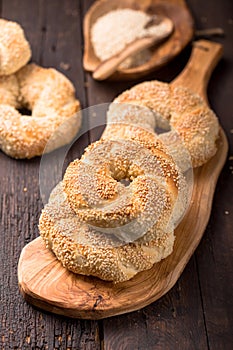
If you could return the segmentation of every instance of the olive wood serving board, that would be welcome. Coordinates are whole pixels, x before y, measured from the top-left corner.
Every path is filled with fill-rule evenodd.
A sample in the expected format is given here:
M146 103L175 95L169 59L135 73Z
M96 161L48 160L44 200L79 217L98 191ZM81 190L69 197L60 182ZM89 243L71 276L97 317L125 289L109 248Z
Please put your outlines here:
M156 14L165 16L171 19L174 25L174 30L171 36L160 44L151 49L152 54L150 60L139 66L126 69L119 69L108 79L115 80L131 80L140 78L161 67L170 61L181 52L188 43L192 40L194 32L194 24L193 19L187 6L185 0L110 0L98 0L89 9L84 19L84 47L83 66L87 71L94 72L101 63L101 62L95 54L91 40L91 28L98 18L113 10L125 8L130 8L136 10L140 10L152 16Z
M121 314L139 309L155 301L171 289L178 279L199 243L203 235L210 216L213 197L218 177L225 162L228 148L226 137L221 128L218 143L218 150L214 157L203 166L195 169L194 174L194 187L191 202L186 214L175 231L176 238L173 252L170 256L155 265L149 270L140 273L129 281L117 284L103 281L97 278L73 274L63 267L52 252L48 250L40 237L25 246L20 257L18 267L18 281L21 292L26 300L38 307L55 313L77 318L92 319L99 319ZM183 72L170 84L186 86L206 98L206 88L210 75L222 54L222 48L220 44L202 40L193 44L193 49L191 57Z

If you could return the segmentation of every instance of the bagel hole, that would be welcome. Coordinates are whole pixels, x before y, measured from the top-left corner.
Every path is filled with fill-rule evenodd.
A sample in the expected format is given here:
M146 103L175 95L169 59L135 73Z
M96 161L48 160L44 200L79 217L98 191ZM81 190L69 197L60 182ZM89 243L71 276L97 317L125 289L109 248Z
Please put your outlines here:
M110 172L113 179L122 184L126 187L128 187L132 181L128 172L129 171L120 170L118 169L117 171L115 167L110 167Z
M19 111L18 112L22 115L31 116L32 114L32 113L29 109L25 108L21 108L17 110Z
M129 179L125 178L126 179L121 179L121 180L117 182L119 182L125 186L126 187L128 187L130 185L131 181Z
M158 135L165 133L171 130L170 128L163 128L156 126L155 129L155 133Z

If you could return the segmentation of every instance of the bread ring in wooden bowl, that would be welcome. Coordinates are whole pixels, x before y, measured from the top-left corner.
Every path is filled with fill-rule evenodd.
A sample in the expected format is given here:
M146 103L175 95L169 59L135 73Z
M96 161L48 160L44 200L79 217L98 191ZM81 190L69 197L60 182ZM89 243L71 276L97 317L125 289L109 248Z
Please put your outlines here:
M80 108L80 103L75 97L75 90L73 85L65 76L54 69L50 68L43 68L30 63L13 75L0 77L0 148L8 155L15 158L31 158L42 154L49 139L50 141L50 147L45 151L51 151L70 142L76 134L81 124L81 118L78 112ZM19 110L25 108L31 111L31 115L22 115Z
M10 21L4 19L0 19L0 75L9 75L14 73L24 66L29 60L31 56L31 51L30 46L28 42L25 37L24 32L22 28L18 23Z
M139 84L124 92L115 99L115 103L122 103L128 105L132 104L146 107L153 111L157 127L167 129L172 131L161 134L161 139L168 144L174 133L178 135L184 146L190 154L193 167L197 167L202 165L208 161L216 152L217 148L216 144L219 134L219 124L217 118L214 113L200 96L183 87L174 87L173 85L157 81L152 81ZM108 118L108 123L115 122L115 118L114 108L112 113L109 109ZM148 124L148 119L142 117L140 124ZM127 122L122 114L121 116L121 122Z

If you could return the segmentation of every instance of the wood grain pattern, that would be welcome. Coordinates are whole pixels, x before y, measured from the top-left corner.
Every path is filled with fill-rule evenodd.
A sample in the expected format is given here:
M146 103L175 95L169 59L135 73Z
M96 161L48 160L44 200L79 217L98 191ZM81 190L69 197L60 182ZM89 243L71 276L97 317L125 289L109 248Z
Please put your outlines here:
M200 292L198 287L198 276L196 272L196 267L195 258L193 255L177 283L169 292L157 301L142 309L128 314L121 315L103 320L104 345L106 350L119 349L162 350L167 349L172 350L197 349L208 350L208 340L205 331L205 326L203 317Z
M92 72L99 66L101 62L96 56L91 42L90 29L93 24L98 18L112 10L119 8L130 8L142 10L150 14L157 14L169 17L174 22L174 31L168 40L167 40L153 50L151 59L144 64L130 69L118 70L109 78L112 80L122 80L137 79L144 76L166 64L179 54L191 40L193 36L193 20L187 7L184 1L178 0L169 1L165 2L160 0L141 1L129 0L114 0L110 1L106 0L96 1L86 14L84 21L84 51L83 64L85 69Z
M218 185L214 197L214 204L212 208L211 217L205 233L196 253L196 263L204 312L206 332L208 337L208 345L209 349L220 350L230 350L232 347L232 331L228 332L229 326L232 328L233 324L233 315L232 311L233 307L232 299L233 281L232 275L233 259L233 194L233 137L232 130L233 126L232 107L228 108L228 98L232 101L233 79L229 77L233 71L231 62L233 57L232 54L232 45L228 47L228 40L233 40L233 31L229 21L227 13L233 13L233 2L228 0L223 4L214 5L211 12L207 3L200 0L196 0L195 2L189 1L191 9L196 21L197 28L211 28L215 27L217 23L224 31L225 35L224 39L215 37L214 40L223 43L223 58L218 65L210 82L208 88L208 95L211 106L215 110L226 133L229 145L229 150L227 160L218 181ZM208 22L204 22L206 18Z
M140 273L129 281L115 285L90 277L76 275L64 269L53 254L45 246L40 237L25 247L22 252L19 263L18 274L20 289L26 299L37 306L53 312L73 317L98 319L137 310L156 300L166 293L176 282L200 241L204 232L210 216L213 197L217 180L226 159L227 145L225 134L221 128L217 154L209 162L194 171L194 187L190 206L184 218L175 231L176 237L173 253L167 258L157 264L151 269ZM202 87L206 85L212 71L221 55L221 45L204 41L198 41L195 45L188 65L173 84L185 86L189 84L189 77L200 82L192 85L197 92L202 91ZM38 267L37 260L40 259L41 263ZM195 73L200 70L200 75ZM211 175L212 181L208 181Z
M230 147L227 161L220 175L214 197L210 220L199 245L176 284L169 292L157 301L138 311L98 321L73 319L39 310L26 302L19 292L17 281L17 266L20 253L23 247L38 235L37 225L42 203L40 198L38 178L39 158L31 161L14 161L0 152L0 292L0 349L35 350L95 350L99 349L106 350L182 350L186 349L219 350L232 350L233 302L233 281L232 277L233 253L232 217L233 213L233 189L232 185L233 157L232 116L233 67L232 45L233 37L232 24L233 0L212 1L186 0L195 20L195 27L200 30L218 26L224 29L225 36L210 38L224 45L224 55L214 72L208 86L208 96L211 106L217 114L227 136ZM110 101L124 90L131 87L136 82L98 82L93 80L90 74L84 74L82 66L82 23L84 15L95 0L49 0L0 0L0 14L5 18L16 20L25 28L27 36L33 48L33 60L40 64L51 65L61 70L59 59L70 64L70 68L63 70L74 82L83 107ZM182 53L167 65L144 78L148 80L157 79L168 82L175 78L187 62L191 49L189 45ZM91 142L100 136L100 130L93 129L89 133ZM91 115L89 121L91 126L92 120ZM86 142L90 142L86 134ZM27 192L22 191L27 186Z

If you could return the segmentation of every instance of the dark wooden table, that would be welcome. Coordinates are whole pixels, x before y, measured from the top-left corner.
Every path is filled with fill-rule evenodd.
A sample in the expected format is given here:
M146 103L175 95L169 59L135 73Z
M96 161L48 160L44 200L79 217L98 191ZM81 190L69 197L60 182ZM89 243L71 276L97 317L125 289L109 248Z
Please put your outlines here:
M0 349L7 349L133 349L176 349L225 349L232 349L233 305L233 236L232 232L233 214L233 120L232 116L233 82L233 4L231 0L214 1L188 0L188 4L193 14L197 29L220 27L225 30L225 37L212 39L224 44L224 56L215 71L210 82L208 92L210 103L217 114L228 137L230 148L227 161L219 179L214 199L211 218L201 243L178 281L171 291L158 301L139 311L100 321L75 320L43 312L27 304L19 293L17 277L17 265L21 250L29 242L38 236L38 219L43 205L40 197L38 172L40 163L39 157L29 161L19 161L11 159L0 151L0 211L1 215L0 238L1 242L0 259L0 295L1 301L0 320ZM74 83L83 108L105 102L109 102L120 92L135 83L100 83L93 81L89 74L84 72L82 66L83 41L82 32L82 18L93 1L67 0L0 0L1 17L17 21L22 25L31 44L33 53L32 60L43 66L53 66L68 76ZM164 81L170 81L179 73L186 63L190 53L190 46L182 54L165 68L151 75L147 79L160 79ZM94 131L87 134L80 144L80 155L87 144L99 136ZM88 127L89 120L84 120L84 127Z

